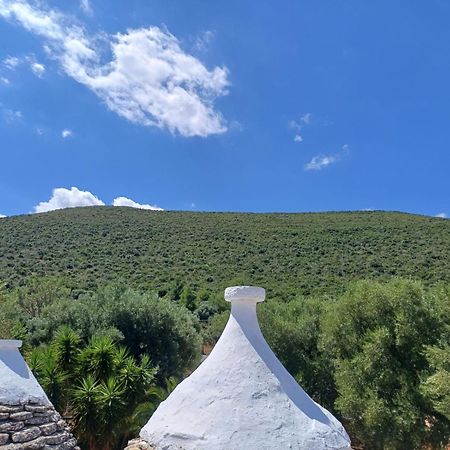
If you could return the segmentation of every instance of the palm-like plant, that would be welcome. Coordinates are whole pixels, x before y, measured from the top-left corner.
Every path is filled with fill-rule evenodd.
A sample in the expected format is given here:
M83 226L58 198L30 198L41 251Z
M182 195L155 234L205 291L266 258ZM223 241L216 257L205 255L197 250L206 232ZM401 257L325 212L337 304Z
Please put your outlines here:
M89 449L94 449L96 447L100 417L98 407L99 385L92 375L88 375L81 380L71 393L71 404L74 415L75 425L74 430L80 443L85 447Z
M73 413L74 419L74 432L82 446L89 450L107 450L123 448L123 443L127 441L130 431L130 419L136 406L146 395L154 380L157 370L152 366L149 357L143 356L139 364L126 348L117 346L110 337L104 336L93 338L84 348L80 350L81 341L78 335L67 326L59 330L50 346L36 349L28 355L29 364L38 377L49 397L60 411Z
M116 366L116 352L117 350L115 345L111 338L107 336L99 336L91 339L90 343L85 349L81 351L79 358L79 366L82 372L93 374L98 380L107 380L108 378L113 372Z
M50 346L46 348L37 348L32 351L31 356L32 366L37 371L37 375L41 384L50 400L58 411L64 410L65 408L67 394L64 388L65 383L68 377L67 373L59 367L56 357L55 352Z
M62 370L69 372L73 368L80 351L80 336L68 326L62 326L57 332L53 341L52 346L56 355L57 363Z
M178 383L177 379L174 377L170 377L165 380L165 386L152 386L145 392L145 401L138 404L131 415L130 422L130 429L133 433L137 433L145 424L154 412L161 402L165 400L175 388Z

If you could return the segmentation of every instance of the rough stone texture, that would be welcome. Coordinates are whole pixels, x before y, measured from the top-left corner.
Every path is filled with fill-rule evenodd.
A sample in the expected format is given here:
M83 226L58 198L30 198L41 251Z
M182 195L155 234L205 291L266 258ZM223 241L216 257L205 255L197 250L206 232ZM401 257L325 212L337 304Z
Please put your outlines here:
M33 417L33 415L31 412L25 411L21 411L23 412L19 412L11 414L10 415L10 419L18 421L22 421Z
M15 443L28 442L40 436L41 432L39 428L37 427L31 427L21 431L13 433L11 437L13 442Z
M155 450L157 449L153 446L149 444L144 440L140 438L139 438L134 439L129 441L127 447L123 450Z
M52 405L40 405L32 402L4 405L0 404L0 410L4 411L0 417L0 450L79 450L75 439L72 435L66 423L54 409Z
M341 423L328 412L309 397L286 370L265 341L258 324L256 313L256 304L264 299L264 289L250 287L236 287L226 290L225 298L232 303L231 315L224 332L209 357L162 402L140 433L140 437L160 450L221 450L228 449L251 450L287 449L298 450L350 450L350 440Z

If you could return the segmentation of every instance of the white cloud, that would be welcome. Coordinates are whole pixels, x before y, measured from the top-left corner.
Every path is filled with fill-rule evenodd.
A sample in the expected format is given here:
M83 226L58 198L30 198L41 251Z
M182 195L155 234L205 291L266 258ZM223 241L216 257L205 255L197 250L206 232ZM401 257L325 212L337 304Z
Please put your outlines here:
M5 218L8 216L1 214L0 215L0 220L1 218Z
M158 211L162 211L163 209L155 205L145 204L140 204L128 198L124 197L118 197L113 200L113 206L123 206L142 209L153 210Z
M41 202L36 206L34 208L34 212L37 213L46 212L59 209L67 208L91 206L104 205L104 203L89 191L82 191L73 186L70 190L65 188L57 188L53 190L51 198L45 202Z
M337 159L338 159L336 155L328 155L330 156L322 155L318 155L314 157L313 157L310 162L305 165L305 170L320 170L324 168L337 161Z
M301 135L298 134L294 136L294 142L299 142L297 143L303 142L303 139Z
M293 129L297 131L301 131L302 127L302 125L295 120L290 120L288 123L289 128Z
M288 122L288 127L294 130L299 132L303 129L305 125L309 125L311 122L312 113L307 113L303 115L302 116L298 121L293 119Z
M0 83L5 85L9 85L10 84L10 80L8 78L4 77L0 77Z
M441 218L447 218L447 214L443 212L436 214L435 218L436 217Z
M36 76L41 77L42 77L46 69L45 68L44 64L34 62L30 64L31 69Z
M33 73L38 77L42 77L46 69L44 64L37 62L34 54L30 54L30 55L18 57L16 56L9 56L3 60L3 65L9 69L13 70L17 69L20 65L28 64ZM2 0L0 0L0 9L2 4ZM2 11L0 11L0 16L2 15Z
M106 105L109 109L132 122L147 126L156 126L187 137L219 134L227 131L227 125L221 114L214 109L214 99L227 94L228 80L228 70L224 67L218 67L208 70L201 61L183 51L177 38L165 30L158 27L131 29L125 33L107 37L103 33L94 38L87 35L83 27L73 22L69 17L51 9L44 9L20 0L0 0L0 15L8 20L17 22L27 30L43 38L48 54L58 61L66 74L93 91ZM113 60L106 63L101 63L101 55L105 54L105 43L109 44Z
M203 32L195 39L195 45L194 43L195 48L199 51L206 51L214 38L215 34L215 32L211 30L207 30Z
M9 69L13 70L14 69L20 64L21 60L17 57L8 56L8 57L3 60L3 65ZM0 5L1 7L1 2ZM0 13L1 15L1 11Z
M312 115L311 113L307 113L303 115L300 120L304 123L306 124L310 124Z
M39 127L36 128L36 133L39 135L43 135L45 131L43 128Z
M81 0L80 3L80 7L83 11L85 13L90 16L94 15L93 14L93 11L89 0Z
M320 170L338 161L343 157L348 155L350 151L350 146L347 144L345 144L341 147L341 151L335 154L331 155L317 155L312 158L310 162L307 163L304 167L305 170Z
M65 139L72 136L73 134L72 130L68 129L64 129L61 133L61 136Z
M1 104L0 106L3 114L4 120L8 123L12 123L20 120L24 117L23 116L22 112L19 110L14 110L6 108L4 108Z

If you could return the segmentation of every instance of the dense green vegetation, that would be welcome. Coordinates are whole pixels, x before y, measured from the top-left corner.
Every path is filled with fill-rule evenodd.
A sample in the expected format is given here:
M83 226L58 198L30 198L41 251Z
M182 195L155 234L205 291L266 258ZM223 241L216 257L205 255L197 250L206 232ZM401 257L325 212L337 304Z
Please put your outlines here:
M299 296L288 301L271 298L257 308L264 335L285 366L311 396L343 420L352 437L369 449L398 449L443 448L450 436L449 356L450 340L450 286L442 284L430 288L417 281L394 278L389 282L361 281L350 284L345 293L336 295ZM228 318L229 311L217 312L201 325L197 315L202 305L190 311L185 288L177 300L158 298L156 294L135 291L120 285L110 285L74 300L58 279L32 279L29 285L0 293L0 337L24 338L29 363L60 412L68 412L75 417L75 432L85 448L94 449L101 440L107 449L117 449L144 424L157 405L173 387L173 377L180 379L198 365L201 340L212 345L218 339ZM107 405L115 405L114 410L122 413L109 416ZM106 430L113 430L113 440L105 439Z
M84 346L79 335L68 327L61 327L50 344L33 349L28 356L29 365L38 378L55 407L61 412L73 414L73 430L80 445L85 449L91 450L119 448L124 448L131 431L135 431L134 410L141 406L142 400L153 385L154 376L157 370L152 366L147 355L138 360L131 355L126 348L115 344L112 339L106 336L94 337Z
M76 296L80 290L94 290L101 284L122 279L131 287L150 289L164 293L180 280L197 292L201 287L214 294L232 283L244 283L265 286L271 294L290 296L301 294L342 292L350 281L363 278L386 279L394 275L419 279L429 285L439 281L450 281L450 220L399 213L367 212L292 214L258 214L159 212L113 207L71 208L44 214L12 217L0 220L0 279L10 287L21 285L30 275L44 276L55 275L64 277Z
M368 449L439 449L450 441L450 221L396 213L373 212L314 214L226 214L162 213L103 207L58 211L46 214L0 220L0 277L5 283L0 289L0 338L22 338L29 363L59 411L74 415L74 430L84 448L118 449L135 434L177 382L197 366L201 355L201 343L214 346L229 316L228 305L223 299L223 287L236 283L261 285L268 288L268 301L258 306L258 314L264 335L284 365L314 399L340 417L354 440Z

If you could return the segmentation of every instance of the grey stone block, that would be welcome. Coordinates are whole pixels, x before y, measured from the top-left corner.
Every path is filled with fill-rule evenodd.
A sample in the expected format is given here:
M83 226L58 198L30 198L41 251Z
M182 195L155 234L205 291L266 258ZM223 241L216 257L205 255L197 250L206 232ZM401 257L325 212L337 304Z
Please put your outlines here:
M20 431L17 432L12 434L12 441L16 443L18 442L21 443L30 441L35 439L41 435L41 430L37 427L30 427L30 428Z
M13 432L21 430L24 426L24 422L3 422L5 423L0 423L0 432Z
M22 421L30 418L33 417L33 413L32 412L23 411L19 412L10 414L10 419L16 420L18 421Z
M56 432L58 429L57 425L56 424L52 422L53 423L50 423L42 425L39 427L42 433L42 434L47 436L52 434Z
M0 445L3 445L7 443L9 439L9 435L6 433L0 433Z

